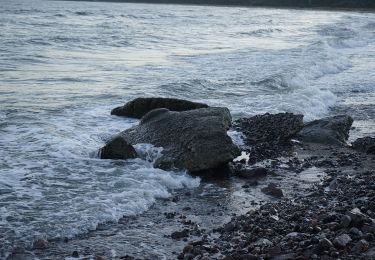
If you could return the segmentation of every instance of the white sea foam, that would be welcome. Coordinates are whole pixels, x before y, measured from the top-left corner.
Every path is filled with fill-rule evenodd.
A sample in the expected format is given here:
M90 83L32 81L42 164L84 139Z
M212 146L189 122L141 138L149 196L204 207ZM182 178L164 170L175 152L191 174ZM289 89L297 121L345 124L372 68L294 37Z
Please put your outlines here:
M244 138L243 133L237 131L233 129L231 129L227 131L227 133L231 138L234 144L236 144L238 146L242 146L246 143L244 143Z
M0 185L0 195L2 199L12 200L9 204L5 203L1 209L0 230L8 242L4 241L2 250L11 245L13 240L30 245L35 238L48 238L70 237L96 229L97 225L109 221L116 221L124 216L140 214L146 210L159 198L168 198L174 189L197 187L200 182L199 178L194 178L183 172L170 172L153 168L153 163L160 155L163 149L147 144L139 144L134 146L141 158L124 161L102 160L95 158L90 158L89 154L104 144L106 140L100 133L114 134L125 128L133 125L136 121L112 117L107 114L108 108L101 107L94 110L85 122L77 122L71 119L82 115L80 111L68 110L51 118L42 116L38 119L39 123L23 124L11 123L2 130L1 147L7 147L7 151L1 150L0 155L3 159L0 173L2 177ZM21 147L24 153L18 153Z

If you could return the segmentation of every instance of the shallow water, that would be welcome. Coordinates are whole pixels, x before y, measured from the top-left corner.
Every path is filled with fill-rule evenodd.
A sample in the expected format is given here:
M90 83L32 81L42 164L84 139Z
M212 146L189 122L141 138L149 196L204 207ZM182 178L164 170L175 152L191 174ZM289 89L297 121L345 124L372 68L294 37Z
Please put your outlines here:
M0 256L4 256L14 245L29 246L35 238L57 238L72 237L94 229L101 223L144 212L158 199L167 198L177 189L195 189L201 181L182 172L174 173L155 169L150 165L161 150L141 144L136 148L143 154L142 158L125 162L105 161L96 159L97 150L112 135L136 123L137 121L108 115L110 109L138 96L163 96L184 98L219 106L228 106L235 118L259 113L287 111L304 114L306 120L339 113L348 113L356 119L352 138L367 134L374 135L375 117L375 14L370 13L240 8L48 1L34 0L1 0L0 12L0 158Z

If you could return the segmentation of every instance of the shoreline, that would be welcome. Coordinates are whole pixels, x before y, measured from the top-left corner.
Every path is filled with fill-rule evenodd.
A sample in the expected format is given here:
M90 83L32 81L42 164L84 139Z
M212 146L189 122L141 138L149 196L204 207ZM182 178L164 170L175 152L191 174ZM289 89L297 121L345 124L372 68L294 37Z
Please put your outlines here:
M341 180L351 176L345 187L352 187L363 177L374 178L375 161L372 155L355 151L348 147L340 147L318 144L300 144L296 143L290 157L280 157L261 164L271 173L264 178L246 179L235 177L225 177L214 180L203 180L199 188L191 190L178 190L170 199L157 201L149 210L140 215L122 218L119 222L100 225L98 229L82 236L64 241L52 241L48 248L31 252L41 259L50 259L57 256L71 257L75 255L97 259L111 259L110 252L115 251L118 255L114 259L159 259L163 257L167 259L205 259L244 259L240 257L254 257L248 259L262 259L257 257L268 257L272 259L296 259L296 251L286 252L276 246L269 246L269 242L276 245L280 242L273 239L283 237L286 242L295 243L294 237L290 233L308 237L298 241L310 241L321 232L326 232L330 237L334 234L348 233L352 240L347 248L338 249L330 244L329 250L321 250L322 254L327 254L328 259L335 258L340 254L341 259L352 259L352 255L341 255L348 251L357 250L358 243L364 243L366 251L356 255L357 259L374 259L375 255L375 243L372 239L375 229L367 226L367 233L353 226L341 227L341 216L348 212L330 203L335 201L333 198L341 193L337 187ZM331 222L321 222L326 218L317 219L312 228L301 226L300 218L290 219L286 223L278 220L284 218L290 218L289 214L315 207L317 204L327 217L333 213L337 217ZM259 225L276 225L275 228L279 228L278 235L265 233L256 235L257 241L250 241L240 234L244 232L241 225L249 219L249 214L258 216ZM284 194L282 198L266 195L260 191L270 183L277 183ZM240 245L244 249L261 239L268 239L253 248L255 254L241 251L236 245ZM110 244L112 240L125 242L127 248L121 253L121 245ZM310 255L302 259L314 258L316 253L308 248ZM364 233L360 236L351 234L359 231ZM357 208L349 202L348 206L352 209ZM363 189L359 192L372 192L367 189ZM88 250L88 245L98 244ZM271 213L276 207L278 214ZM207 187L213 187L212 194ZM317 240L313 245L320 245ZM144 246L149 242L151 247ZM366 214L366 210L358 206ZM353 202L358 198L352 197ZM334 238L330 238L332 245ZM339 200L338 205L344 202ZM320 213L316 210L312 213ZM299 248L298 253L303 252ZM331 197L332 201L326 200Z
M325 11L346 12L375 13L375 6L366 8L362 7L345 7L313 6L307 6L305 7L289 5L291 6L281 5L258 5L232 4L207 3L185 3L170 1L162 1L156 2L144 0L140 1L122 0L117 0L119 1L113 0L51 0L54 1L81 2L87 2L110 3L119 3L117 4L125 3L138 4L161 5L168 5L191 6L195 6L200 7L198 6L209 7L224 7L253 8L276 9L282 9L314 11Z
M197 259L306 259L375 259L375 245L374 241L375 225L374 219L375 215L374 193L373 188L375 160L374 156L357 152L345 147L340 148L323 145L309 144L303 146L302 157L312 159L311 164L322 168L327 175L320 184L313 185L307 193L292 197L283 198L275 202L266 203L256 210L252 210L241 216L234 216L229 223L215 230L217 236L191 240L180 254L178 259L192 259L198 255L203 257Z

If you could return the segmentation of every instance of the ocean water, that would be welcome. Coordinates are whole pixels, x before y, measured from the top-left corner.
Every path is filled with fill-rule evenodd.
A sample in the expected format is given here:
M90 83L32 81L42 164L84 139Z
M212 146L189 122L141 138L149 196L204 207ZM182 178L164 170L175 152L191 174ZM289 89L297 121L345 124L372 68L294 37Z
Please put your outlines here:
M16 246L29 247L35 239L71 238L95 229L99 223L116 222L123 216L137 215L148 210L156 200L171 197L175 190L196 188L201 181L182 172L168 172L153 168L152 163L163 149L145 144L136 145L141 158L123 162L97 159L97 151L112 135L138 122L134 120L109 115L111 109L139 96L161 96L182 98L230 108L234 118L268 112L287 112L304 113L306 121L330 115L344 113L351 115L356 120L351 138L375 134L375 14L365 12L319 11L252 8L188 6L75 2L32 0L0 0L0 258L4 257Z

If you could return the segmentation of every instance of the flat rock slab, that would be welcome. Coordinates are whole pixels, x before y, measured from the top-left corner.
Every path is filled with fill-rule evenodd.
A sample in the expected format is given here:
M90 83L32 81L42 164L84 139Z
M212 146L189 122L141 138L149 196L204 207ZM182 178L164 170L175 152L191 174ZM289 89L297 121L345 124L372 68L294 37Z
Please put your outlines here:
M344 145L349 136L349 132L354 119L347 115L339 115L337 116L329 117L312 121L312 122L307 123L297 135L299 139L305 142L326 144L333 145Z
M185 111L202 108L206 108L209 106L202 103L198 103L185 100L172 98L167 98L155 97L153 98L137 98L129 102L122 106L115 108L111 111L111 115L123 116L135 118L140 118L152 110L159 108L165 108L171 111Z
M195 172L202 171L218 167L231 161L239 154L239 150L233 143L231 139L227 134L227 130L231 125L231 115L227 108L212 107L180 112L170 111L166 109L157 109L153 110L144 116L138 125L124 131L120 134L129 144L148 143L158 147L163 147L162 156L155 163L155 167L166 169L186 169L190 172Z

